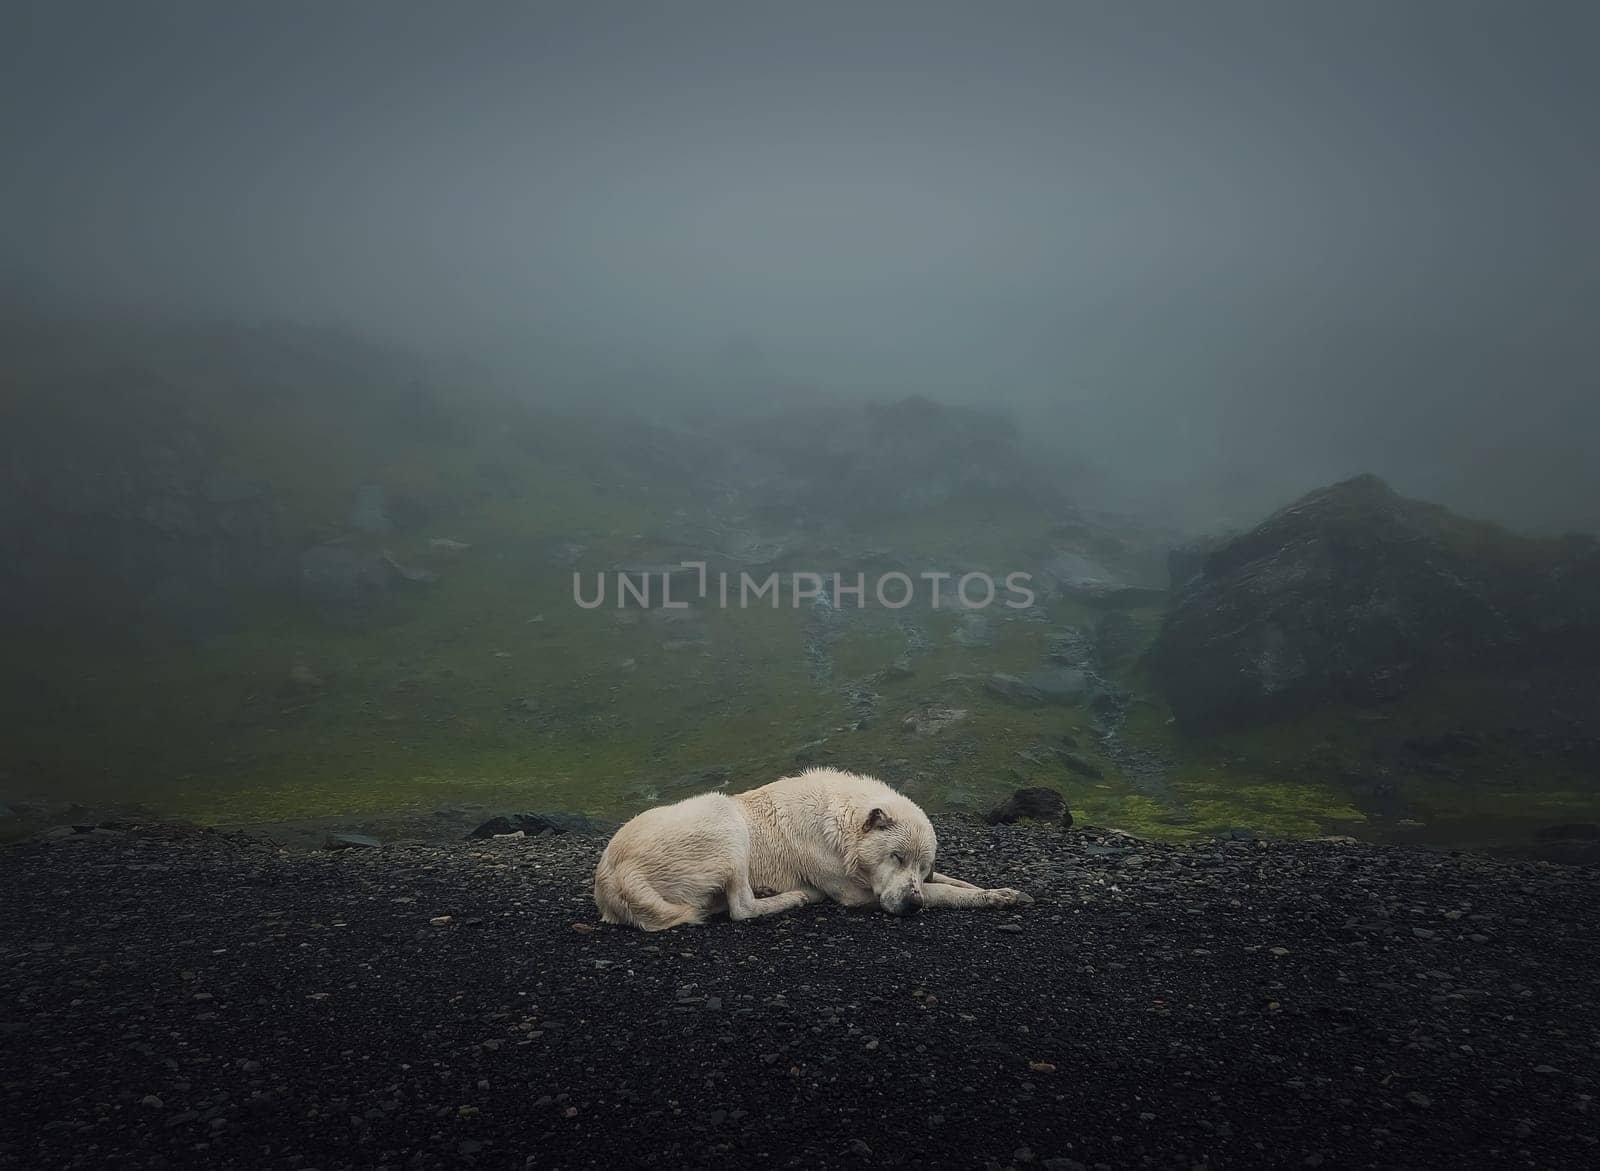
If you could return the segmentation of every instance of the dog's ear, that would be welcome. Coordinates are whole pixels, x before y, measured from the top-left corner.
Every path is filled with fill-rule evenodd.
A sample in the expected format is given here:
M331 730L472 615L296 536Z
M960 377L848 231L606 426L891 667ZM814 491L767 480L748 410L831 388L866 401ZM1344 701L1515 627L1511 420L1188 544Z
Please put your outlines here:
M867 832L878 830L887 829L894 825L893 819L881 808L873 808L869 813L862 828Z

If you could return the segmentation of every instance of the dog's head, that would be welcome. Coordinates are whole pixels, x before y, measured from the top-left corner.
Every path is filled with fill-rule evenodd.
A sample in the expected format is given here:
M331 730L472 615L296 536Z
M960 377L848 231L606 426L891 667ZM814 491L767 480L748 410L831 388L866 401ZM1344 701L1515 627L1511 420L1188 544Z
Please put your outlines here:
M923 884L933 872L937 846L936 834L926 815L911 801L901 798L873 808L863 818L857 858L863 878L868 882L881 908L892 915L908 915L920 910L923 904Z

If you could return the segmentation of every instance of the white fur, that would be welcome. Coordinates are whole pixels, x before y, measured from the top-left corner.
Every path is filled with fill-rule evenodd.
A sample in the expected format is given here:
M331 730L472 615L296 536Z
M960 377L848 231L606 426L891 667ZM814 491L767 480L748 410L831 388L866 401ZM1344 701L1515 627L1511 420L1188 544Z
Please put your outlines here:
M734 796L710 792L639 814L616 832L595 869L594 898L605 922L636 925L650 932L699 921L724 908L738 921L829 899L848 906L877 906L890 913L908 914L922 907L1005 907L1033 901L1026 894L1007 888L984 890L933 871L938 839L929 820L916 804L876 779L833 769L813 769Z

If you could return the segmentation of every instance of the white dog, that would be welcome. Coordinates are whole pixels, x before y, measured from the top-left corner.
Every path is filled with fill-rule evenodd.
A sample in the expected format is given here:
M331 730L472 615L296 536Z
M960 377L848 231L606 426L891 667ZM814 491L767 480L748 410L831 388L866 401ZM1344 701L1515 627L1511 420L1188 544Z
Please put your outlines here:
M1006 907L1033 902L1027 894L1009 888L983 889L934 871L937 838L929 819L915 803L876 779L831 769L813 769L736 796L708 793L639 814L616 832L603 853L595 873L594 898L605 922L631 924L650 932L699 921L724 908L736 920L768 915L828 899L851 907L877 906L891 914L906 915L925 907Z

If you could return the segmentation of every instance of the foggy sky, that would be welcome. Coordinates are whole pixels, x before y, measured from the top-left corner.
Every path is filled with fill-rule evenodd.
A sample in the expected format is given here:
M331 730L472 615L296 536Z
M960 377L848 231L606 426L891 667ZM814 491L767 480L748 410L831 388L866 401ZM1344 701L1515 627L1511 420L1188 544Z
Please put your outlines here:
M1255 508L1339 475L1376 470L1405 490L1525 525L1600 527L1597 245L1600 5L1550 2L1106 3L486 3L0 1L0 263L58 287L213 313L329 320L526 370L529 381L651 370L689 382L744 378L844 390L1003 402L1033 421L1029 431L1097 464L1125 496Z

